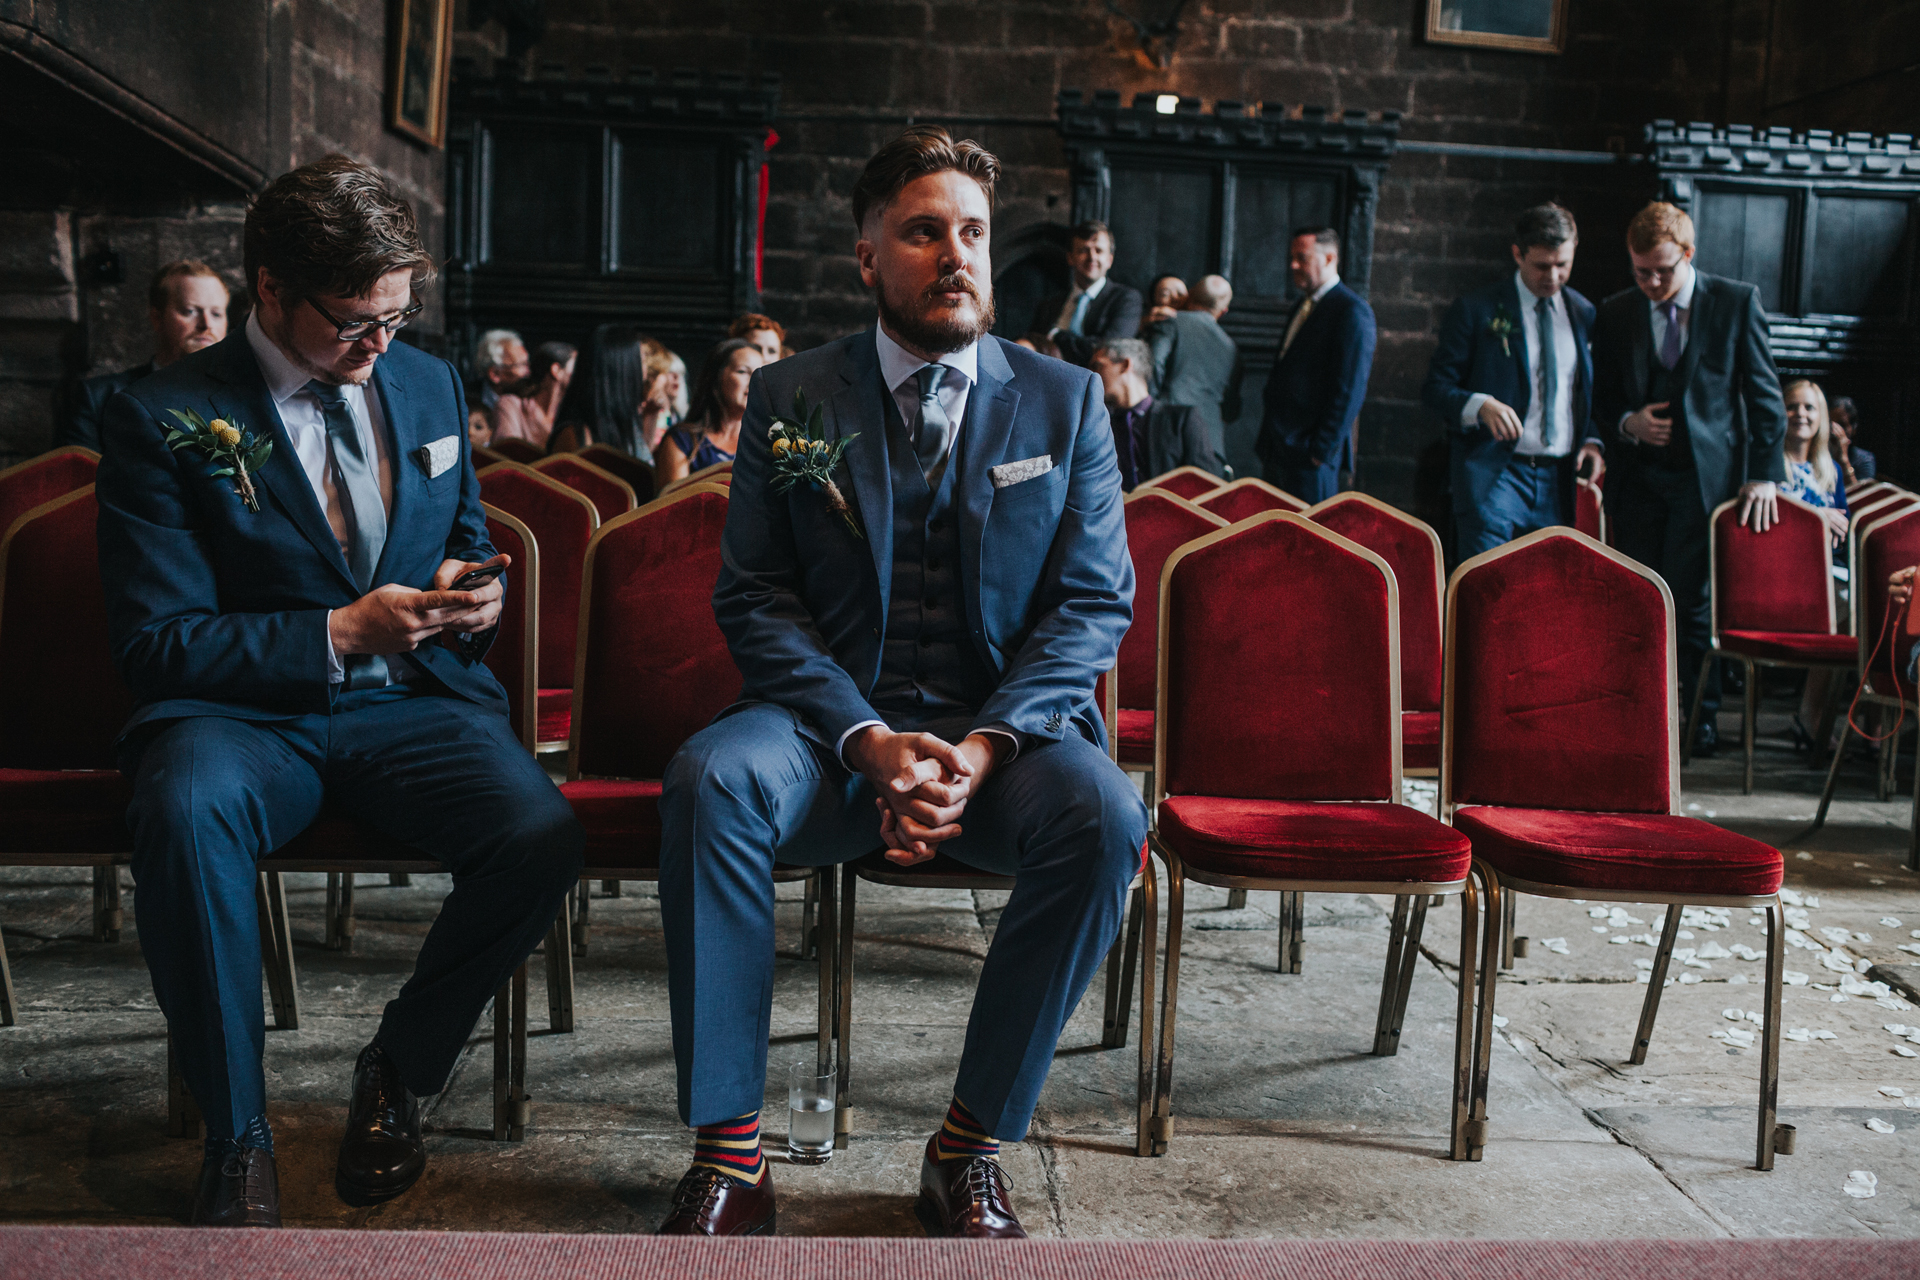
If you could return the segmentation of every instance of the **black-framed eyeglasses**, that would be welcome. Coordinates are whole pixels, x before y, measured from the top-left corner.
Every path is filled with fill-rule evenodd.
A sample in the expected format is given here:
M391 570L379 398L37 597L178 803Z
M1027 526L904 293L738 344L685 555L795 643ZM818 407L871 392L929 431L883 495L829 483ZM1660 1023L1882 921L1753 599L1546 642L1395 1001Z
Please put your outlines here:
M367 320L342 321L330 313L312 298L307 298L309 303L322 317L335 326L337 339L344 343L355 342L365 337L376 328L383 329L390 335L405 327L413 317L423 309L424 303L417 301L388 320L371 319Z

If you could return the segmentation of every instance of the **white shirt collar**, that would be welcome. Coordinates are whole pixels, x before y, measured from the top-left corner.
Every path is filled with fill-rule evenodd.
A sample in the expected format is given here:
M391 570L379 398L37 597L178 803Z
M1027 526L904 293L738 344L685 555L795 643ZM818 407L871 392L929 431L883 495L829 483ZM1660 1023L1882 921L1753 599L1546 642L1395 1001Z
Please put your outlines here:
M1326 282L1312 294L1312 299L1316 304L1341 283L1341 278L1337 272L1328 278Z
M876 342L883 381L890 392L897 392L903 383L914 377L927 362L906 350L887 333L883 325L876 322ZM978 342L957 351L940 356L936 363L958 371L970 387L977 382Z
M1521 273L1517 269L1514 275L1514 284L1525 311L1531 313L1539 299L1527 286ZM1563 308L1563 291L1557 291L1548 300L1550 312L1557 312Z
M1083 289L1076 283L1072 292L1073 297L1084 296L1090 300L1097 298L1106 286L1111 276L1103 276Z
M292 397L305 391L312 376L297 367L265 333L260 324L257 307L249 314L245 328L246 338L255 356L276 407L284 405ZM364 390L357 386L347 386L342 390Z

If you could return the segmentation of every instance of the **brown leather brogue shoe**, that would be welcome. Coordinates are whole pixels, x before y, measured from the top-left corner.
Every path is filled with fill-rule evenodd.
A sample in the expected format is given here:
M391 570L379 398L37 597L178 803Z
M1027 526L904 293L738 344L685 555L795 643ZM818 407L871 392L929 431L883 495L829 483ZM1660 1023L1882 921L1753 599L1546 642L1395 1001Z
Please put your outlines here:
M208 1157L203 1161L190 1225L216 1227L277 1227L281 1225L275 1162L271 1153L251 1147Z
M422 1109L420 1100L408 1092L391 1057L376 1043L365 1048L356 1063L348 1119L339 1154L336 1172L336 1192L345 1203L358 1207L374 1205L395 1198L410 1188L424 1172L426 1157L421 1133Z
M981 1239L1016 1239L1028 1238L1013 1209L1005 1176L997 1161L983 1157L942 1161L936 1159L935 1140L930 1138L923 1163L921 1192L915 1209L929 1235Z
M677 1185L672 1209L660 1228L659 1235L727 1236L775 1234L776 1208L770 1165L763 1168L760 1180L751 1187L708 1166L694 1166Z

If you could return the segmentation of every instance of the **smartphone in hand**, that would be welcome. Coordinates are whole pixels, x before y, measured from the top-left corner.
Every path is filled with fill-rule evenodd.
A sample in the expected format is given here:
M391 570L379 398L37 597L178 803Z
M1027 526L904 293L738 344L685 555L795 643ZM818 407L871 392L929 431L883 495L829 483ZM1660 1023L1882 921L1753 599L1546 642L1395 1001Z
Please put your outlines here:
M479 567L463 574L452 583L449 589L456 591L468 591L475 590L499 578L507 570L505 565L496 564Z

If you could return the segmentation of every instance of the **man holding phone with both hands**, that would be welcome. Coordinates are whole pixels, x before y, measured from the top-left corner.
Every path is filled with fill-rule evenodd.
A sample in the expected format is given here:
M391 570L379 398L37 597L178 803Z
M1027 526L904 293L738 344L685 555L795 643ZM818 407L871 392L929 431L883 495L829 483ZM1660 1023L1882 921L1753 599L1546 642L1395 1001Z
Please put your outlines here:
M371 1205L404 1193L425 1170L421 1100L441 1090L485 1003L545 935L582 863L582 835L569 807L511 730L504 692L482 661L497 626L508 559L491 548L466 438L463 392L451 365L393 341L433 271L411 209L375 170L335 155L282 176L253 199L244 230L245 266L256 307L242 330L136 384L109 402L98 483L100 562L113 648L136 707L119 743L121 769L134 783L130 814L139 937L185 1078L208 1131L191 1222L201 1226L278 1226L278 1193L261 1058L264 1034L255 897L256 862L307 829L327 806L447 867L455 884L373 1041L358 1055L335 1188L348 1204ZM207 424L184 439L168 436L188 418Z

